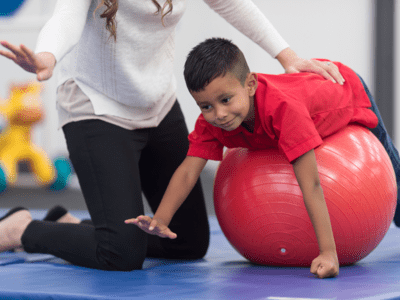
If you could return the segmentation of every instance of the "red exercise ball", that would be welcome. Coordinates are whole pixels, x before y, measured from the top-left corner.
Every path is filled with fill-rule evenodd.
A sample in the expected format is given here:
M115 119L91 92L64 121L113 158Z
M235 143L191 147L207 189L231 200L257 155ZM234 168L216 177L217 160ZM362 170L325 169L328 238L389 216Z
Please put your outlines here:
M304 204L301 191L298 185L292 166L278 149L270 149L253 151L241 148L229 149L217 170L214 185L214 202L217 218L224 234L233 247L247 259L257 264L281 266L310 266L313 259L320 254L315 234ZM348 265L356 262L365 257L381 242L393 219L397 198L397 187L393 167L385 150L377 138L366 128L356 125L350 125L335 134L326 138L321 146L315 149L320 179L331 220L340 265Z

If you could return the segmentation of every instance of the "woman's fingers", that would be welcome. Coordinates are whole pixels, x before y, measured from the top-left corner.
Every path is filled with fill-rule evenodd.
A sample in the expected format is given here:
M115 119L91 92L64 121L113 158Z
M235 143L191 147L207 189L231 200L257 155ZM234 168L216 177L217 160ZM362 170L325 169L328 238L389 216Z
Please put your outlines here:
M0 55L4 56L5 57L14 61L15 63L16 58L15 54L12 53L8 51L0 50Z
M337 66L331 62L322 61L314 60L307 60L299 58L286 68L286 73L310 72L318 74L324 77L325 79L330 80L335 83L343 84L345 81L340 72Z
M49 79L51 77L52 73L50 72L46 69L47 70L45 70L38 72L37 73L37 80L39 81L43 81Z
M0 43L3 47L7 48L7 49L15 54L15 52L19 52L18 51L17 47L12 44L11 44L6 41L0 41Z
M26 57L25 53L21 50L21 47L16 46L7 42L1 42L2 47L3 46L13 53L15 57L15 59L25 59Z
M319 69L314 72L322 76L326 79L332 81L332 82L337 83L338 81L334 79L329 72L322 68Z
M30 49L23 45L20 46L22 52L29 62L33 65L37 65L37 62L35 58L35 53Z
M13 48L12 45L5 41L0 41L0 44L4 47L10 51L0 50L0 54L5 57L10 59L14 61L16 60L16 56L12 50L11 49Z
M1 41L0 44L6 48L11 51L0 50L0 54L14 61L14 62L25 70L32 73L37 73L38 69L38 63L36 58L34 52L27 48L26 46L22 45L18 47L4 41ZM43 70L46 68L42 67L41 69ZM47 74L48 76L48 71Z
M312 61L313 63L318 64L322 71L321 71L320 75L321 75L325 78L331 80L336 83L343 84L345 81L338 68L334 63L328 62L324 62L313 60Z

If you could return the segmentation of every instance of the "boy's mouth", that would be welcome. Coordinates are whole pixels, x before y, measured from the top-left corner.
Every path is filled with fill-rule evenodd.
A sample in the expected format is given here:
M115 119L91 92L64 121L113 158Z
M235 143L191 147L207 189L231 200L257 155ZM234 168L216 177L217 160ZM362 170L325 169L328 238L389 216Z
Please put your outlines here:
M218 124L219 127L226 128L230 127L233 123L234 119L231 120L222 124Z

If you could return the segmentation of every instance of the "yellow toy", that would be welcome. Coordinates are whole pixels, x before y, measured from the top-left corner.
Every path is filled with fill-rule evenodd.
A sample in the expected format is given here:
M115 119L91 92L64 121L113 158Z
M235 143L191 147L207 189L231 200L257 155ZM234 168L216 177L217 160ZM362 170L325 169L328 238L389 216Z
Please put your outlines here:
M31 169L40 185L50 185L55 182L56 175L56 171L51 161L43 149L32 143L31 136L32 126L41 121L44 117L44 113L40 97L42 87L39 83L34 82L20 86L12 86L11 89L9 99L0 103L0 113L6 121L7 125L2 131L0 135L0 163L5 177L4 190L7 184L14 184L17 180L18 163L21 161L26 161L30 163ZM0 192L1 190L1 182L0 184Z

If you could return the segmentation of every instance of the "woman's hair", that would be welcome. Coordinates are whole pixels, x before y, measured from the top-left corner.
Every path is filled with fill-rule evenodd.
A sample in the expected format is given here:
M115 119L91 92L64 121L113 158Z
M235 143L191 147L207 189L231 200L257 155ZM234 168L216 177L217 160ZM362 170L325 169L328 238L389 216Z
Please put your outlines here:
M99 3L95 11L101 7L106 6L105 11L99 16L106 19L106 28L110 33L110 37L113 37L116 42L116 29L117 25L115 19L118 8L118 0L99 0ZM173 7L172 0L166 0L162 8L156 0L152 0L158 10L154 13L157 15L161 12L162 18L161 16L161 21L164 27L165 26L164 22L164 18L167 14L172 13ZM167 4L169 9L166 11ZM144 0L139 0L142 1Z
M152 0L152 2L156 5L157 9L157 10L155 13L156 15L160 13L161 11L161 19L163 26L165 26L164 21L164 17L168 14L172 13L173 7L172 0L166 0L162 8L159 3L155 0ZM165 11L167 6L168 4L168 9L169 10Z
M187 57L184 68L184 76L187 87L191 92L196 92L204 90L207 85L213 80L218 77L225 76L228 72L233 74L240 82L243 87L247 76L250 71L244 56L240 49L229 40L221 38L212 38L206 40L193 48Z
M105 18L106 20L106 28L110 33L110 37L113 37L114 41L116 41L116 22L115 18L118 8L118 0L99 0L99 3L95 11L101 7L106 5L106 8L104 12L100 15L101 18Z

